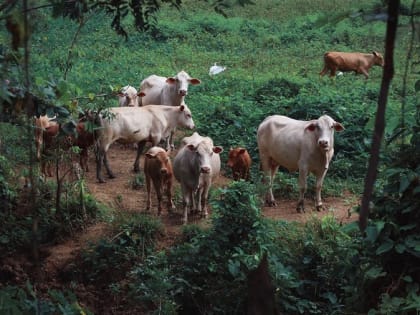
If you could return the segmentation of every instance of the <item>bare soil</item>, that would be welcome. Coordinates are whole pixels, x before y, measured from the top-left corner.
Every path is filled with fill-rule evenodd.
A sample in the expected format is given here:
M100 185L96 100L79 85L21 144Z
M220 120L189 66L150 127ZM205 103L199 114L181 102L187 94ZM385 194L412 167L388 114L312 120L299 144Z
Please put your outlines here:
M111 168L117 177L113 179L106 179L107 183L98 183L96 179L96 167L94 153L90 153L89 164L89 172L86 173L85 177L89 191L101 202L121 211L134 212L144 212L146 207L146 187L134 189L133 184L137 174L133 172L133 164L136 153L135 149L131 146L114 143L108 152L108 157ZM266 207L262 208L264 216L276 219L291 221L304 222L313 216L320 217L331 214L341 223L345 224L358 219L358 215L350 210L359 202L358 197L345 192L342 197L327 197L322 199L326 210L319 212L312 209L314 204L313 200L305 200L307 211L303 213L296 213L296 200L285 199L277 200L276 207ZM98 223L89 227L76 237L65 242L48 249L49 254L45 261L45 270L52 275L75 257L81 248L89 242L92 242L107 234L109 230L105 223ZM178 204L176 215L169 215L166 211L162 212L161 219L165 227L165 233L159 247L164 248L171 246L180 234L181 222L181 209ZM228 174L221 174L214 183L214 187L225 187L232 181ZM197 223L206 221L197 216L193 216L188 218L190 223ZM157 213L156 198L154 198L152 204L152 213ZM174 192L180 192L179 184L175 182ZM143 164L143 157L140 164L142 170ZM177 152L172 152L172 159Z

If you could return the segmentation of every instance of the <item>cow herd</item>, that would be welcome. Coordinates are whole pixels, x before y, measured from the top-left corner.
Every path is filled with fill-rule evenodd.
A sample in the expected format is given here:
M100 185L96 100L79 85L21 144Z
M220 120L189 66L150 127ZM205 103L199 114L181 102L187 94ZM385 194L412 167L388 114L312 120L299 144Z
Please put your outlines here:
M134 87L127 85L118 93L119 106L110 108L107 115L98 115L95 120L99 127L94 134L87 132L83 121L79 121L76 129L79 136L69 138L69 145L80 146L80 163L83 170L87 171L87 154L89 146L96 144L96 174L98 182L105 183L102 173L103 164L109 178L116 177L110 168L107 152L111 144L117 141L123 143L133 143L137 145L137 152L134 164L134 171L140 172L140 157L147 143L151 143L152 147L146 152L144 159L144 171L147 194L147 211L151 210L152 190L153 185L157 198L159 216L162 210L163 197L166 193L167 212L171 212L176 208L172 199L172 189L174 178L180 183L184 205L182 221L185 225L188 221L188 212L197 211L204 217L208 215L207 203L209 191L213 181L220 174L222 147L215 145L210 137L194 132L191 136L183 138L179 149L171 162L170 151L174 149L173 135L176 128L186 128L191 130L195 128L191 111L185 102L189 84L196 85L202 83L199 79L190 77L184 70L173 77L149 76L141 82L138 92ZM327 115L308 121L295 120L285 116L274 115L266 118L259 124L256 137L259 153L261 170L264 174L264 180L269 178L268 189L265 200L268 206L275 206L272 189L274 177L279 167L284 167L291 171L299 171L299 199L297 205L297 212L304 211L304 196L306 189L306 180L309 173L313 173L316 178L316 188L315 205L317 210L322 210L321 188L334 152L334 131L341 132L345 127ZM374 65L383 66L383 56L377 52L370 54L329 52L324 55L324 67L321 72L321 76L330 71L330 76L335 76L336 71L352 71L363 74L368 78L368 70ZM41 156L41 149L44 155L54 146L54 138L58 133L60 126L53 118L42 116L35 120L37 156L41 161L42 171L45 176L52 176ZM227 165L232 171L233 180L250 180L250 168L252 161L245 147L237 147L229 149ZM166 141L166 150L160 147L161 141Z

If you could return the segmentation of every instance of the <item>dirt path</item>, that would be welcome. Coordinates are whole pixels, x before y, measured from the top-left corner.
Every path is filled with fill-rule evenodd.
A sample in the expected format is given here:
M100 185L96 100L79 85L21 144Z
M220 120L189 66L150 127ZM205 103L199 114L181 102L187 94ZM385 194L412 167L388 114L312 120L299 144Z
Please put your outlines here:
M112 145L108 153L108 157L112 169L116 175L116 179L107 179L107 183L99 184L96 179L96 169L94 155L90 155L89 165L90 171L86 175L86 180L89 191L100 201L119 211L134 212L144 212L146 205L146 190L144 186L139 189L133 189L132 184L136 176L132 169L136 152L132 147L116 144ZM357 219L357 215L353 213L349 217L351 208L357 204L357 198L349 194L345 194L338 198L327 197L323 201L327 210L322 212L309 211L301 215L295 211L296 200L277 200L277 207L263 207L263 214L270 218L304 222L313 216L321 217L332 213L339 222L346 223ZM45 269L54 277L56 270L60 270L63 266L73 259L83 246L100 238L107 235L108 230L106 223L97 223L84 231L73 239L48 249L49 254L45 262ZM161 218L166 230L164 238L161 242L160 247L167 247L172 245L180 234L181 209L177 209L178 216L170 216L164 211ZM217 187L225 186L232 180L222 175L213 185ZM180 197L180 191L179 184L175 182L174 195ZM203 222L203 220L197 217L189 218L191 223ZM152 213L157 210L155 201L152 205ZM310 205L312 201L308 200L306 204Z

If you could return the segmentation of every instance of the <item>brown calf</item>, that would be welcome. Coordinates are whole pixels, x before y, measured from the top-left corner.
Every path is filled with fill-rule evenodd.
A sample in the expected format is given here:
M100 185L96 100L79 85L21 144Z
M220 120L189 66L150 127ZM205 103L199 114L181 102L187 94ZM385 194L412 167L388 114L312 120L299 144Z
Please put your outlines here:
M149 149L145 155L144 166L144 170L146 182L147 194L147 211L150 211L151 205L151 183L152 181L156 192L158 200L158 215L160 215L162 208L161 204L162 200L162 191L166 189L168 213L175 209L175 207L172 198L172 193L173 173L171 161L167 153L164 149L155 146Z
M345 72L349 71L353 71L357 74L363 74L367 80L369 76L368 71L374 65L384 67L384 61L383 57L379 52L374 51L369 54L364 53L352 52L328 52L324 54L324 67L320 73L320 77L324 75L329 71L330 72L329 76L334 78L337 70Z
M244 179L249 181L250 171L250 167L252 162L250 156L248 152L245 148L238 147L238 148L230 148L227 164L232 170L234 180Z

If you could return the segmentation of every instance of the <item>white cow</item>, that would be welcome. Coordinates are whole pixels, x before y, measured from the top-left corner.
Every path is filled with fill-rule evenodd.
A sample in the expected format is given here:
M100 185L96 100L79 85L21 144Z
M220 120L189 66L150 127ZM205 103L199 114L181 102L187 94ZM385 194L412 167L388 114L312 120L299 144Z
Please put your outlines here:
M98 129L97 152L97 180L102 183L105 182L101 173L102 162L105 166L109 177L113 178L115 177L109 167L106 154L111 144L117 140L121 140L125 143L138 143L136 159L134 163L134 171L138 172L140 170L139 163L140 156L146 143L149 141L155 146L163 139L169 135L174 128L179 127L183 127L191 129L195 128L190 109L185 105L177 106L149 105L141 107L114 107L109 109L110 113L113 117L109 118L99 117L101 128Z
M128 106L135 107L139 107L140 105L140 101L139 97L143 97L145 93L141 92L137 92L137 90L133 87L128 85L124 87L123 87L119 93L117 94L119 99L119 106L121 107Z
M323 181L334 153L334 130L339 131L344 130L344 127L327 115L321 116L318 120L304 121L295 120L284 116L274 115L266 118L259 126L257 133L257 138L262 170L266 176L270 175L269 188L266 198L266 203L270 206L274 206L275 202L272 191L273 179L280 165L291 171L299 170L299 181L300 195L297 207L297 212L304 211L304 194L306 191L306 181L308 173L311 172L316 176L316 210L322 210L321 191Z
M219 146L214 146L211 138L207 137L201 137L198 133L194 133L191 137L187 137L182 140L183 146L178 152L173 161L173 167L175 178L180 182L184 204L184 212L182 222L187 225L188 217L188 210L198 210L205 218L208 215L207 204L208 195L212 182L220 173L221 164L219 155L224 149ZM195 199L197 196L197 202Z
M197 85L202 82L196 78L191 78L189 74L184 71L180 71L175 77L165 77L154 75L149 76L142 81L140 85L140 90L144 95L141 100L141 105L157 104L175 106L179 106L185 103L185 97L188 92L188 84ZM167 150L174 148L173 139L173 132L167 142Z

